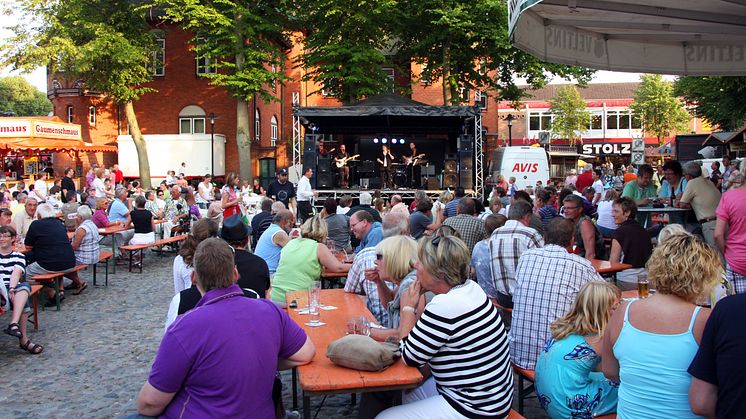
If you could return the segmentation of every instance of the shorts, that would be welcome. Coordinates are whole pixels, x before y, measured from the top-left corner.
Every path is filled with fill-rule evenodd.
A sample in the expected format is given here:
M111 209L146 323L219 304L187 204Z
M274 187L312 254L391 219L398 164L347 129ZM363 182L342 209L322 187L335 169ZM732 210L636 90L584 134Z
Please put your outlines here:
M18 284L15 288L17 293L22 291L26 291L30 297L31 290L31 285L27 282L23 281ZM30 298L26 302L23 311L29 313L31 310L29 300L30 302ZM0 306L5 306L7 301L4 301L4 297L0 294ZM10 311L14 310L13 309L13 303L12 299L8 302L10 306Z
M746 276L732 270L729 265L726 264L726 268L725 273L727 281L731 284L736 294L741 294L746 293Z

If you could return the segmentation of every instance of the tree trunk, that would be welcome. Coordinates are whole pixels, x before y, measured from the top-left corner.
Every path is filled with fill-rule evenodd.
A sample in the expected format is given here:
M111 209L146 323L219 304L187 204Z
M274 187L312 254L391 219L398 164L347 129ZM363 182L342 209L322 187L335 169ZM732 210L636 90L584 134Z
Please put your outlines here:
M238 148L240 169L240 179L248 180L251 185L253 172L251 154L251 138L249 130L249 111L248 100L241 98L237 98L237 131L236 140Z
M450 68L451 64L450 55L450 41L446 41L443 48L442 78L443 90L443 97L445 106L450 106L452 99L452 92L450 84L450 79L451 73Z
M147 148L147 146L143 138L134 109L133 101L127 101L124 105L127 122L129 127L129 131L136 149L138 160L140 182L143 189L151 189L151 178Z

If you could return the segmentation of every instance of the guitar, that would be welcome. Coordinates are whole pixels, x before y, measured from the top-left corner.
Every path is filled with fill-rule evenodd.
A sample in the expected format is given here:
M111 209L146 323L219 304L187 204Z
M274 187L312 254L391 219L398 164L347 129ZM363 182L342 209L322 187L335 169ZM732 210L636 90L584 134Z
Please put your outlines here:
M426 154L422 153L421 154L410 157L403 156L404 163L407 165L410 165L416 162L416 161L425 157L425 155Z
M337 168L341 168L345 166L349 161L356 161L359 156L359 154L357 154L350 157L343 158L339 159L335 159L335 164Z

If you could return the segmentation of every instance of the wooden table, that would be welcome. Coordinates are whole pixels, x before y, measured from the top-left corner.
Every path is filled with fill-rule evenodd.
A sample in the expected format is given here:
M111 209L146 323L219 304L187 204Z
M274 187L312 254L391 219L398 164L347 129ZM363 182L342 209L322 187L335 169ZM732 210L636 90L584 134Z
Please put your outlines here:
M633 267L631 264L619 263L612 263L605 260L594 259L590 261L597 272L602 275L607 274L615 274L623 270L629 269Z
M116 225L112 225L105 228L99 228L98 233L102 236L112 235L129 229L126 226L119 224ZM116 240L113 236L111 242L112 254L116 256ZM116 261L115 259L113 264L112 262L112 274L116 274Z
M340 289L331 290L321 290L320 299L322 305L337 306L336 310L320 310L320 320L327 324L319 327L310 327L304 324L309 320L309 315L299 315L295 309L288 308L289 316L301 326L316 346L316 353L311 363L297 367L294 371L297 375L303 392L304 410L304 418L309 419L311 414L310 397L321 395L395 390L413 388L421 384L423 378L418 369L408 366L398 360L386 370L379 372L358 371L334 365L326 356L328 344L346 335L347 320L357 316L365 316L371 321L376 321L358 295L347 293ZM307 307L307 291L287 292L286 301L296 300L299 308ZM296 404L296 379L293 383L294 407Z
M670 213L687 213L693 210L689 208L682 208L667 206L658 208L651 206L639 206L637 209L638 213L650 214L661 213L669 214ZM646 217L643 227L647 228L649 227L648 222L652 217Z

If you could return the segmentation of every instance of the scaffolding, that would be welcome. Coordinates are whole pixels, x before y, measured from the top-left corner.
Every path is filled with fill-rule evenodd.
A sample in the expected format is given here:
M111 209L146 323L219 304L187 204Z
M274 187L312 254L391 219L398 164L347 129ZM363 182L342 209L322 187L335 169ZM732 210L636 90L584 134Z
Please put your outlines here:
M292 121L292 167L296 168L301 166L302 162L302 157L301 150L302 146L301 127L300 118L295 111L293 112ZM300 106L300 92L292 92L292 106L294 110Z

